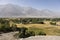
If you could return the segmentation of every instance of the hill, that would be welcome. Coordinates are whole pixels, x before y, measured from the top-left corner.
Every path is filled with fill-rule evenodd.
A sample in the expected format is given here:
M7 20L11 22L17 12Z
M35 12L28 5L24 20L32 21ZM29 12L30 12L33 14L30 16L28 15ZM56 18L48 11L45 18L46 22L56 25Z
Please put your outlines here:
M31 17L35 18L33 17L38 18L44 18L42 17L49 18L53 18L60 17L60 14L49 10L47 9L42 10L38 10L34 8L30 7L23 7L16 5L11 4L8 4L4 5L0 5L0 17Z

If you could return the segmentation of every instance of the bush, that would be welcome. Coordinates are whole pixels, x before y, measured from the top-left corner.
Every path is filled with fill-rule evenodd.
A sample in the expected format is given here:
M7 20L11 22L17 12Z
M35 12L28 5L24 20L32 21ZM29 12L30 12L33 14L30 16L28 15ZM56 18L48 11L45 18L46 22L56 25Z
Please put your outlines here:
M14 35L16 38L18 36L20 38L26 38L31 36L35 36L35 33L33 31L29 31L28 33L28 31L24 33L19 33Z
M20 39L21 38L25 38L26 37L25 33L26 33L27 28L23 27L21 29L20 27L19 34Z
M12 31L11 30L11 29L9 25L3 24L0 28L0 32L4 33Z
M11 31L16 31L17 30L17 26L13 24L11 28L13 30Z
M40 35L46 35L46 33L41 31L37 34Z
M19 38L26 38L25 34L23 33L19 33Z
M44 24L44 22L42 20L41 22L37 22L40 24Z
M50 22L51 25L56 25L56 22Z
M24 27L22 27L21 29L20 27L19 33L14 35L16 36L15 37L17 37L18 34L18 36L20 38L26 38L31 36L35 36L35 32L31 31L28 31L28 29Z
M3 26L0 30L0 32L5 33L13 31L10 29L12 28L7 27L9 28L3 28Z
M27 31L25 30L29 30L25 27L21 27L19 31L22 33L25 33Z
M31 36L40 35L46 35L46 33L42 31L38 32L37 30L38 34L34 33L37 31L33 30L35 31L31 30L26 29L28 28L23 27L21 28L20 29L18 34L15 34L15 37L19 36L17 37L22 38L26 38Z
M8 24L2 24L0 28L0 33L8 33L6 32L16 31L20 29L15 26L10 27Z
M26 37L35 36L35 32L31 31L29 31L26 33Z

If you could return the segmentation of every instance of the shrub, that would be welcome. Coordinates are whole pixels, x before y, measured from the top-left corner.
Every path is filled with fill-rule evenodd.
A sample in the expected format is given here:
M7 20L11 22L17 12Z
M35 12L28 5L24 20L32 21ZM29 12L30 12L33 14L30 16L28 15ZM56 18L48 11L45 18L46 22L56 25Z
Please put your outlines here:
M25 38L26 37L25 33L26 33L27 28L23 27L19 29L21 29L19 32L19 37L21 38Z
M28 31L28 29L24 27L22 27L21 29L20 27L19 33L14 35L16 36L15 37L17 37L18 34L18 36L20 38L26 38L31 36L35 36L35 32L31 31Z
M16 31L17 30L17 26L13 24L11 28L13 30L11 31Z
M37 22L40 24L44 24L44 22L42 20L41 22Z
M35 32L31 31L27 31L29 32L26 32L26 37L35 36Z
M56 25L56 22L50 22L51 25Z
M10 32L10 28L8 28L2 27L1 29L0 27L0 32L5 32L3 33Z
M46 33L41 31L37 34L40 35L46 35Z
M24 33L19 33L14 35L16 38L18 36L20 38L26 38L31 36L35 36L35 33L33 31L29 31L28 33L28 31Z
M4 33L14 31L20 30L15 26L10 27L8 24L1 24L0 31L0 33Z
M25 33L27 31L25 30L29 30L25 27L21 27L20 30L21 33Z
M19 38L26 38L25 33L19 33Z

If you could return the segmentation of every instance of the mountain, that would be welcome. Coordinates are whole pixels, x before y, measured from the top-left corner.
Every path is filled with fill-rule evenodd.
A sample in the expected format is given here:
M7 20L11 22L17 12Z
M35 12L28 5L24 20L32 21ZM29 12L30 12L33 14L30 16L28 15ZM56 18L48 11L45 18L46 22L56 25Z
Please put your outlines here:
M41 17L45 17L49 18L49 17L53 18L56 17L60 17L59 12L58 14L55 12L53 12L47 9L42 10L38 10L31 7L23 7L16 5L11 4L7 4L5 5L0 5L0 17L38 17L36 18Z

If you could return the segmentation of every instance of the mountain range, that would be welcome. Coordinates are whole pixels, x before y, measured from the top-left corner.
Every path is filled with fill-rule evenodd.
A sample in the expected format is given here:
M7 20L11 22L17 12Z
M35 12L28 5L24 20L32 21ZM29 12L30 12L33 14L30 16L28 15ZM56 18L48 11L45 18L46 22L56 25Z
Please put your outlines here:
M40 10L30 7L23 7L16 5L11 4L7 4L5 5L0 5L0 17L29 17L42 18L53 18L60 17L60 14L56 12L54 12L50 10L46 9Z

